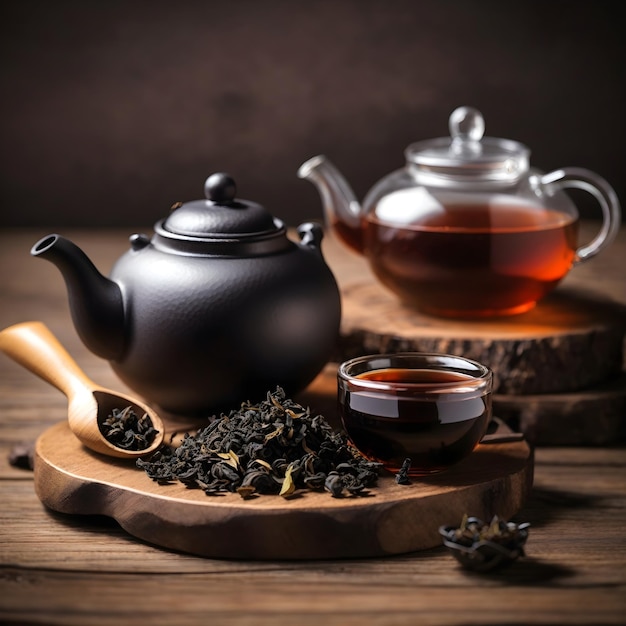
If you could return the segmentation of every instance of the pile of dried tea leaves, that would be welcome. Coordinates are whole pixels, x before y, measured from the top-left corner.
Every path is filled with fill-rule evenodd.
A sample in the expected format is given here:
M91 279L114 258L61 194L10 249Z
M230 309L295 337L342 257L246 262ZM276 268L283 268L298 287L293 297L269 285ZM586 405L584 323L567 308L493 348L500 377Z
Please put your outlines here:
M146 412L139 416L135 412L132 406L128 406L121 410L115 408L99 426L99 428L104 437L113 445L121 449L137 451L146 449L152 444L158 432L154 427L152 421Z
M379 464L369 461L348 445L345 435L332 429L323 416L311 414L310 410L287 398L283 389L278 387L275 392L268 392L266 399L258 404L243 403L239 409L215 418L210 424L193 435L186 434L179 448L162 448L147 460L137 460L137 466L145 470L150 478L162 484L179 481L191 488L199 488L209 495L221 492L238 492L244 499L257 494L279 494L287 498L299 490L326 490L334 497L362 494L377 483Z

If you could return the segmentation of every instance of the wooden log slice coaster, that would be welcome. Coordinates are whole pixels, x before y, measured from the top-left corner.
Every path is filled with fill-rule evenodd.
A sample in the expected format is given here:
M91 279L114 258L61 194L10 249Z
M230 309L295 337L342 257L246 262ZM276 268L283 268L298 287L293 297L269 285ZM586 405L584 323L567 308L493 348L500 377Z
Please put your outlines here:
M574 391L593 386L622 371L624 337L626 333L626 307L590 294L563 289L557 291L525 314L502 318L471 320L444 319L425 315L407 307L374 281L344 287L342 295L343 311L341 335L335 360L342 361L359 355L409 351L438 352L459 355L479 361L493 369L496 393L510 395L548 393Z
M556 394L534 394L521 396L507 395L495 395L493 401L494 413L516 431L523 433L532 445L566 445L587 446L616 444L626 440L626 373L615 379L593 388L580 391Z

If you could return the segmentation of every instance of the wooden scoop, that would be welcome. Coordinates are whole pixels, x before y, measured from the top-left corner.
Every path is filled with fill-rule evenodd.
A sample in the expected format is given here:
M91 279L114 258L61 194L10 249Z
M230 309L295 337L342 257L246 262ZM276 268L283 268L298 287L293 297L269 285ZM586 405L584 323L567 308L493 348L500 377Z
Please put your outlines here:
M87 377L47 327L42 322L26 322L8 327L0 332L0 349L17 362L63 392L68 397L68 419L70 428L79 440L87 447L102 454L123 458L137 458L154 452L162 443L164 436L164 426L160 417L151 409L141 402L126 395L109 390L96 384ZM100 429L103 422L115 411L132 410L138 418L147 414L157 432L149 446L136 450L117 446L106 438Z

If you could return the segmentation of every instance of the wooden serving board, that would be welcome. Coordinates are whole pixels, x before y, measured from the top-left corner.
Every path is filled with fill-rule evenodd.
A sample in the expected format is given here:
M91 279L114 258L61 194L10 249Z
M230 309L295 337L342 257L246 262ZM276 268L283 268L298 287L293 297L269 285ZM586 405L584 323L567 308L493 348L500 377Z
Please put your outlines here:
M277 496L264 496L244 501L238 494L208 496L199 490L189 490L180 484L162 486L152 481L130 461L104 457L83 447L64 422L52 426L37 439L35 457L35 487L37 495L46 506L61 513L81 515L99 514L112 517L130 534L152 544L205 557L243 559L321 559L391 555L440 546L439 525L459 523L465 513L490 520L494 513L508 520L520 509L532 485L533 459L529 446L522 440L479 445L474 453L449 471L399 486L392 475L383 476L369 495L334 499L329 494L306 491L288 500Z
M342 292L343 313L340 345L335 360L340 361L363 354L408 351L425 351L457 354L480 361L494 370L495 393L509 395L569 392L591 387L622 371L623 362L623 345L626 332L626 307L591 294L562 289L558 290L527 313L511 317L477 320L456 320L431 317L408 308L379 284L369 281L345 287Z

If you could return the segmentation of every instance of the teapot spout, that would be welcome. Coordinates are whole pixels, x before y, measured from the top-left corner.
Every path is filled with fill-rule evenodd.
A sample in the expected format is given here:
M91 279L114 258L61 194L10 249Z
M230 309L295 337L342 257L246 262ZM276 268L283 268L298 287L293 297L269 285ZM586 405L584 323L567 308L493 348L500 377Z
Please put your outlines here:
M355 251L362 254L363 248L362 223L361 219L362 209L353 191L339 170L324 155L318 155L308 160L299 167L298 174L299 178L310 180L317 188L322 200L326 222L336 233L343 242Z
M71 314L77 333L87 348L98 356L110 360L118 360L124 352L124 309L121 289L116 283L103 276L80 248L70 241L57 234L51 234L38 241L31 249L31 255L45 259L51 262L61 271L67 287Z

